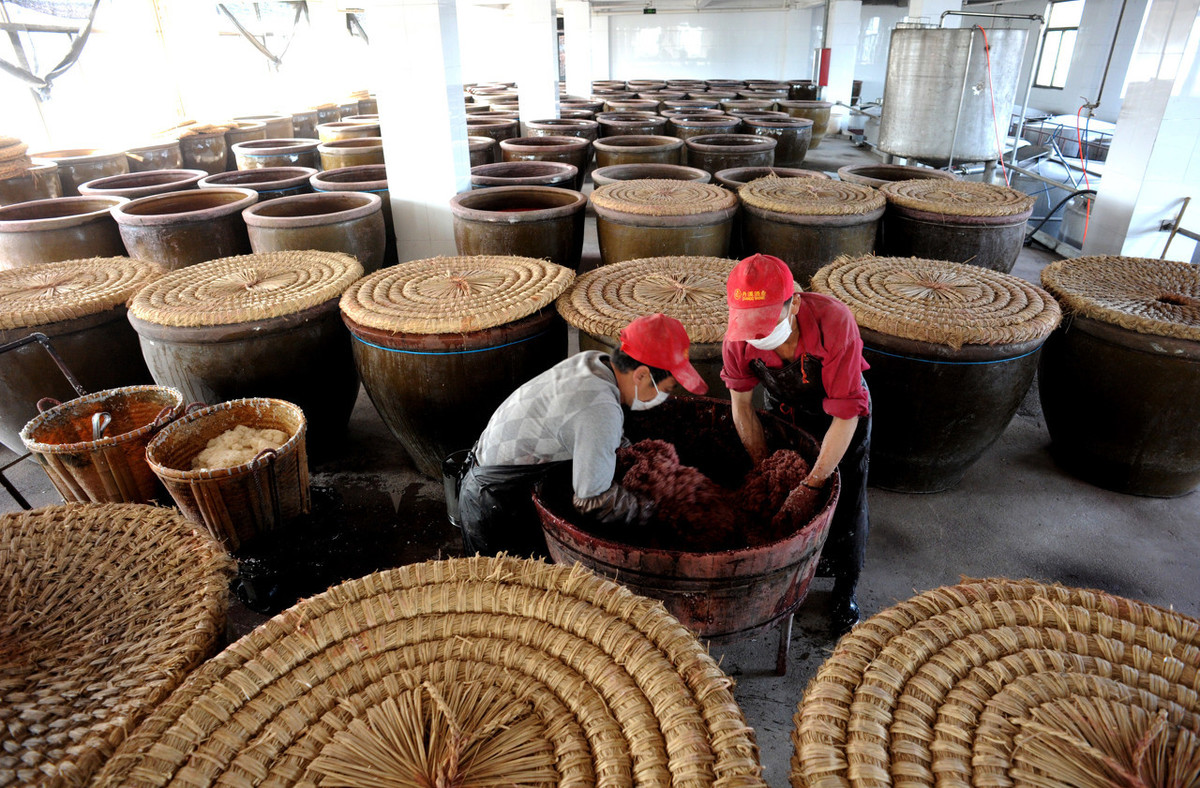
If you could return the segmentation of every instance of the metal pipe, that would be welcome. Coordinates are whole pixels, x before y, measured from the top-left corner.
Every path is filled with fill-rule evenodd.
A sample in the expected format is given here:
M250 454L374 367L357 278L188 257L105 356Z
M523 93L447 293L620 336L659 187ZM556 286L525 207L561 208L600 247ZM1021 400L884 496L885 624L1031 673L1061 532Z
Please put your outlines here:
M965 99L965 93L969 79L974 40L974 26L970 31L970 36L968 49L965 61L963 80L960 92L960 99L958 105L947 166L948 169L953 166L955 150L960 127L962 110Z
M1122 0L1122 3L1110 48L1095 103L1093 108L1099 107L1114 53L1116 45L1127 4L1127 0Z
M1061 189L1069 191L1075 191L1076 189L1074 185L1051 179L1035 171L1014 164L1010 164L1009 169L1031 178Z
M1174 238L1180 231L1180 226L1185 212L1192 198L1189 196L1184 198L1183 203L1173 223L1170 234L1164 247L1164 249L1159 259L1164 260Z
M1037 14L1027 15L1003 14L976 12L955 11L951 10L942 13L939 24L939 26L943 23L946 16L950 15L989 18L1037 20L1040 23L1044 21L1043 17Z
M1044 53L1042 47L1038 45L1037 54L1029 72L1024 97L1013 143L1013 148L1010 160L1010 165L1015 167L1017 150L1021 139L1032 88L1037 70L1040 66L1041 59ZM1044 20L1039 15L1033 39L1040 39ZM1024 60L1024 50L1023 48L1022 61ZM1028 44L1028 38L1025 46L1027 50Z

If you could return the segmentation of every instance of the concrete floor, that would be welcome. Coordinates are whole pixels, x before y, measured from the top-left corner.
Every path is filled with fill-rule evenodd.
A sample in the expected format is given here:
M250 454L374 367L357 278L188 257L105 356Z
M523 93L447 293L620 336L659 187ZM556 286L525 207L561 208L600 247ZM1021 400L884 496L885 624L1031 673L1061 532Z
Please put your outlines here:
M1165 500L1126 496L1101 490L1066 475L1053 464L1047 451L1048 437L1034 387L1005 433L968 472L956 489L934 495L907 495L871 489L872 528L859 599L866 616L925 589L957 582L961 576L1031 578L1101 589L1200 616L1200 494ZM264 611L319 591L337 579L415 561L461 554L461 541L445 520L441 484L415 474L405 452L387 431L364 393L360 394L343 454L312 465L316 518L307 528L278 535L272 544L244 551L242 593ZM786 786L791 752L792 717L806 685L835 644L824 632L829 583L819 579L795 619L787 676L773 675L777 633L710 650L737 683L735 694L758 735L766 777L771 786ZM39 468L25 461L5 474L36 506L60 501ZM830 140L811 153L805 165L831 171L844 164L873 160L846 140ZM230 615L230 637L241 636L266 617L236 600ZM1050 255L1026 248L1013 272L1034 282ZM597 261L594 229L589 225L585 266ZM0 510L15 510L11 500L0 491ZM271 561L289 563L291 571L281 572ZM936 418L937 414L917 414L915 418ZM0 466L12 459L4 452Z

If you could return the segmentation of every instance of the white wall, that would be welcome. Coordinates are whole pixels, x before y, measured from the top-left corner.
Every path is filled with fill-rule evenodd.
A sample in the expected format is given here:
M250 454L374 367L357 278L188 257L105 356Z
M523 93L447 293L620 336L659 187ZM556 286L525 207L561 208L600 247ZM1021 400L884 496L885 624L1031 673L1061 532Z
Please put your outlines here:
M882 99L886 73L889 45L891 32L895 25L907 17L908 11L907 7L864 5L861 12L861 30L854 78L863 81L861 96L863 103Z

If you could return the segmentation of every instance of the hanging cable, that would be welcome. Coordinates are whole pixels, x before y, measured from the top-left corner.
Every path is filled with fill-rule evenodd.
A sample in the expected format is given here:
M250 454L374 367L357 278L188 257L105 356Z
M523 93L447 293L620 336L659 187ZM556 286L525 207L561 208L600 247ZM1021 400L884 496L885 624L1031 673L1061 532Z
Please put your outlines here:
M74 36L68 52L58 64L42 78L27 69L0 59L0 70L9 74L29 84L43 101L49 99L53 81L77 62L91 34L100 0L94 0L85 25L76 37ZM16 33L9 33L15 40ZM14 39L14 47L18 46Z
M992 70L990 60L990 47L987 40L986 32L982 26L974 25L979 29L983 36L984 48L987 67L989 94L993 118L993 125L998 155L1003 176L1006 186L1011 184L1004 162L1004 154L1001 146L992 79Z
M1081 119L1081 112L1089 106L1086 104L1080 107L1077 111L1076 134L1079 147L1079 155L1084 178L1085 190L1091 191L1086 161L1086 156L1080 127ZM1085 222L1083 236L1081 244L1086 242L1090 218L1090 212L1092 201L1088 199L1085 206Z
M1028 246L1035 241L1034 235L1070 200L1078 196L1089 195L1096 195L1095 190L1085 189L1071 192L1054 206L1025 237L1024 245Z

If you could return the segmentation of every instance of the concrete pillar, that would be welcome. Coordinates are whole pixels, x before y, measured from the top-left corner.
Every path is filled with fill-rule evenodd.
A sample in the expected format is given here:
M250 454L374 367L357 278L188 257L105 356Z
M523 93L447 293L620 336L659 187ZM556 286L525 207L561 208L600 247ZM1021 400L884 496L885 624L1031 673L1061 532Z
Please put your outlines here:
M1184 216L1184 228L1200 230L1200 137L1194 132L1200 121L1200 96L1194 88L1200 63L1196 45L1200 35L1200 0L1151 0L1139 40L1127 70L1130 78L1089 222L1083 250L1087 255L1112 254L1158 258L1162 253L1168 234L1160 229L1164 220L1174 220L1185 197L1193 198ZM1168 259L1190 261L1195 250L1194 242L1178 235L1171 243Z
M861 22L861 0L836 0L831 5L829 14L827 44L831 51L829 74L829 82L823 93L824 100L850 104Z
M566 92L571 95L586 98L591 95L591 87L593 60L590 5L582 0L566 0L562 4L564 23L564 37L566 80Z
M513 6L514 36L510 52L515 61L519 98L519 108L522 127L530 121L558 117L558 100L559 64L556 21L554 0L522 0Z
M909 0L908 18L913 21L922 21L935 25L939 24L943 12L952 10L956 11L964 9L962 0ZM946 18L945 27L956 28L960 26L961 17L951 16ZM1001 9L998 13L1008 13ZM993 8L983 9L992 12ZM1018 13L1014 9L1013 13ZM1040 9L1037 13L1041 13Z
M449 201L455 194L469 188L469 152L467 146L455 0L381 0L370 7L374 82L384 136L384 151L400 262L456 253ZM421 122L413 122L417 112Z

